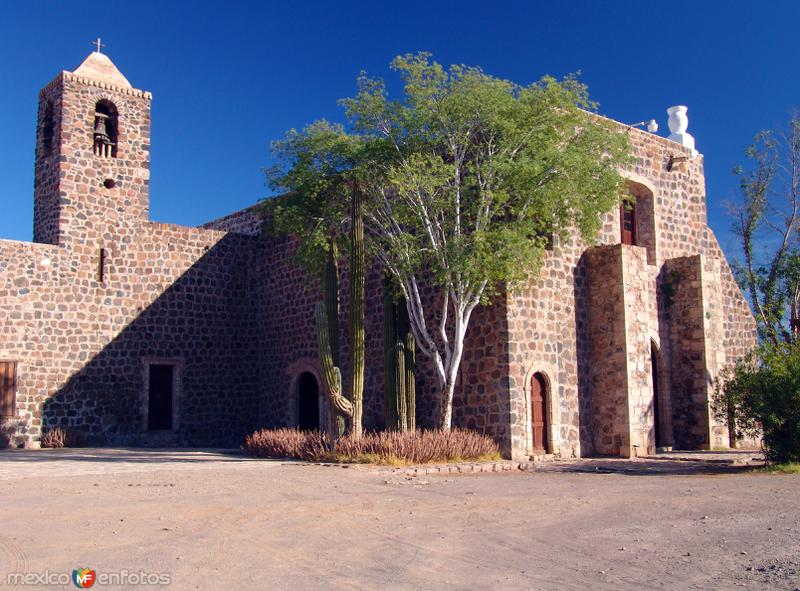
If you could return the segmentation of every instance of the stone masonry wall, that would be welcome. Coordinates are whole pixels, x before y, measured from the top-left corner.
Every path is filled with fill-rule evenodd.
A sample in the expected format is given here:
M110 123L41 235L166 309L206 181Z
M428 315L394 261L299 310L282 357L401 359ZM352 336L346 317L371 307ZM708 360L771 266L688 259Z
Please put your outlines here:
M672 374L674 386L673 395L673 426L676 445L683 448L705 448L728 446L728 430L713 421L710 405L715 377L726 362L726 350L718 345L723 339L722 300L719 261L697 255L669 260L667 265L672 283L675 287L674 302L671 307L672 320L671 324Z
M588 304L591 310L588 326L589 338L592 344L589 356L589 371L592 396L590 408L592 419L593 451L598 454L617 455L630 448L628 389L628 367L625 318L626 306L622 281L623 271L622 246L609 246L593 249L588 252Z
M628 130L636 161L623 172L638 203L636 212L638 243L646 249L646 265L639 269L641 285L646 285L647 319L626 327L627 338L640 343L637 358L628 360L638 386L627 393L634 406L627 431L638 432L641 448L653 448L653 407L649 344L653 340L660 363L658 379L661 438L670 445L672 418L684 411L670 408L671 398L684 398L684 385L672 382L671 368L681 368L681 354L673 355L669 311L664 302L667 260L698 253L717 263L707 273L716 274L721 298L719 318L721 322L710 336L715 350L723 352L726 364L744 355L755 344L755 326L748 307L706 221L705 188L702 157L693 157L690 151L669 140L638 130ZM528 414L530 378L538 370L546 375L553 397L550 407L553 439L550 451L563 455L589 455L595 453L618 453L608 441L614 441L612 416L622 411L602 402L607 393L597 387L596 372L612 374L619 385L625 377L615 374L617 367L599 368L594 366L609 346L595 341L590 328L593 324L621 327L622 318L609 316L595 298L615 298L621 284L615 289L604 277L606 296L586 283L587 267L586 246L576 236L564 241L555 240L553 252L546 257L539 277L509 295L509 341L511 349L511 407L517 409L517 424L511 424L513 455L523 457L530 452L530 425ZM620 243L619 213L614 211L606 215L598 244ZM688 158L668 168L672 156ZM597 414L595 403L607 410L605 418ZM721 366L717 359L712 380ZM608 261L594 275L600 277Z
M37 149L34 234L37 240L55 245L0 241L0 359L17 361L16 416L3 420L15 444L36 444L45 429L57 425L77 429L91 442L126 444L235 444L257 423L259 336L251 316L257 297L250 289L251 273L261 252L257 238L148 222L150 94L100 83L63 72L41 92L40 117L52 117L54 124L42 121L37 129ZM147 363L170 363L177 369L173 432L147 432ZM110 100L120 112L117 158L101 159L92 154L95 104L102 99ZM107 178L115 182L113 189L102 185Z
M255 423L258 335L249 321L252 304L248 268L254 248L251 238L163 225L146 224L125 248L112 242L105 282L76 280L94 271L98 261L74 256L67 248L0 241L0 320L0 358L18 362L17 417L11 420L16 444L39 440L43 427L61 426L76 428L92 441L133 444L178 443L189 444L236 443ZM146 362L176 364L180 382L176 398L176 433L169 435L146 432Z
M647 253L644 248L624 245L620 245L622 257L622 290L624 298L624 316L627 362L627 397L630 439L630 448L620 450L620 456L633 457L655 453L656 444L654 424L655 419L653 379L651 365L651 335L656 317L656 282L652 267L647 264Z

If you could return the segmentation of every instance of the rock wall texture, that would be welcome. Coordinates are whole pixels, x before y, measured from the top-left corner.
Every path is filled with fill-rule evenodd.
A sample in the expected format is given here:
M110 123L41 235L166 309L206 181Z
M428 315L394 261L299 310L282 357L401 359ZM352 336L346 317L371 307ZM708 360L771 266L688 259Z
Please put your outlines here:
M1 419L15 444L37 444L44 430L56 426L71 427L96 443L234 445L249 431L260 426L298 425L300 376L308 372L321 384L313 322L314 304L322 298L318 284L292 264L293 240L264 233L258 205L195 228L149 222L150 93L63 72L40 92L34 195L34 244L0 240L0 359L18 363L15 415ZM521 459L532 454L530 383L538 373L546 387L548 453L572 457L600 454L631 456L652 452L657 446L703 448L728 444L727 430L714 422L708 409L714 378L724 365L742 356L756 340L753 319L707 222L702 161L674 142L634 129L628 129L636 160L624 172L635 204L636 245L621 245L620 211L607 214L596 245L585 244L578 236L556 237L538 276L475 311L469 330L454 403L454 423L495 436L505 455ZM384 427L381 270L373 266L367 277L365 427L375 429ZM172 429L148 429L151 364L173 366ZM439 413L432 362L417 354L418 425L435 427ZM99 102L113 105L116 115L115 157L100 157L92 151ZM343 266L341 308L343 374L347 379L347 270ZM319 396L320 427L328 420L326 400ZM435 306L438 296L428 289L423 299ZM670 165L676 156L689 158Z
M249 288L256 259L263 256L263 247L256 237L148 222L150 96L146 93L86 80L64 71L40 95L40 122L37 131L34 237L45 245L0 240L0 358L17 362L16 415L4 419L15 443L38 442L43 430L57 425L79 430L92 442L126 444L234 444L244 431L258 424L258 331L250 316L259 299ZM166 432L147 431L147 367L151 362L175 366L173 430ZM99 158L92 153L95 106L102 99L113 103L120 113L117 158ZM114 181L112 189L103 184L108 178Z

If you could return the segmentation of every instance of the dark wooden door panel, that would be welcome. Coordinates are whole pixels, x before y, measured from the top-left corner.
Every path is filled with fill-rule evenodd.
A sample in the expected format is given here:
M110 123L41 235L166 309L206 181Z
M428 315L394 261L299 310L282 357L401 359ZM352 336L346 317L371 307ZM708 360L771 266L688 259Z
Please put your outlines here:
M16 377L16 362L0 362L0 416L8 417L15 415Z
M547 400L546 383L543 377L537 373L531 378L531 418L532 442L534 451L547 452Z

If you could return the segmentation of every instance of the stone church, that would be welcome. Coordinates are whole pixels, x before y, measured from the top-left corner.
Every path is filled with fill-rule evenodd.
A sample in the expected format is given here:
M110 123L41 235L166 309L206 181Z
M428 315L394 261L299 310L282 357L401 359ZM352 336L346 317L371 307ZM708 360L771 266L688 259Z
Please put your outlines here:
M93 52L75 71L62 71L40 91L36 137L33 242L0 241L0 422L10 445L37 447L44 431L57 425L75 430L89 443L113 445L237 445L246 433L263 426L321 427L328 421L327 404L321 392L312 307L322 296L291 263L292 240L263 235L257 206L195 228L149 221L150 133L150 93L134 88L104 53ZM656 447L699 449L730 445L727 429L714 421L709 408L715 375L756 343L754 320L707 222L703 164L683 128L669 139L627 127L636 160L624 173L637 204L607 214L598 245L590 248L575 238L553 242L538 278L474 313L454 403L454 424L491 434L508 457L616 455L627 457L655 452ZM365 428L383 427L381 281L376 271L368 276ZM436 415L430 367L419 358L417 423L432 427Z

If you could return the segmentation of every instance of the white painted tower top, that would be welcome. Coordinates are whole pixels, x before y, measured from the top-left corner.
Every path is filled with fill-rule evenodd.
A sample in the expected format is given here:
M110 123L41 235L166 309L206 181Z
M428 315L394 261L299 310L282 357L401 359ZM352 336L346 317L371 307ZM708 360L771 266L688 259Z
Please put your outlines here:
M125 88L132 88L131 84L106 55L94 50L73 72L75 75L110 84L114 86Z

